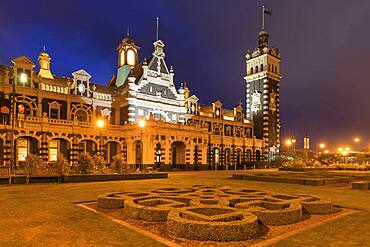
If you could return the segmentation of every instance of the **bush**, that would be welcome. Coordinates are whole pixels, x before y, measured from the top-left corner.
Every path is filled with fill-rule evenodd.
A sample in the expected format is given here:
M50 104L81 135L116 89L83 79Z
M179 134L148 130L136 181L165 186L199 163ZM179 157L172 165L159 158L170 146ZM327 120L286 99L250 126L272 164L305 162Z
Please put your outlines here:
M46 168L47 164L46 162L41 159L38 155L31 154L27 155L24 165L25 170L28 175L30 173L32 168Z
M60 155L59 154L58 159L54 164L55 167L58 168L60 174L68 174L70 170L70 165L66 158L62 155Z
M106 165L104 158L100 155L97 155L93 156L93 158L94 166L93 164L94 170L97 170L101 172Z
M94 165L94 161L90 155L89 153L85 152L79 154L78 159L77 172L80 173L85 174L89 174L91 171Z
M125 164L126 163L122 155L118 154L113 157L113 160L111 164L111 169L116 172L119 173L122 171L122 168Z

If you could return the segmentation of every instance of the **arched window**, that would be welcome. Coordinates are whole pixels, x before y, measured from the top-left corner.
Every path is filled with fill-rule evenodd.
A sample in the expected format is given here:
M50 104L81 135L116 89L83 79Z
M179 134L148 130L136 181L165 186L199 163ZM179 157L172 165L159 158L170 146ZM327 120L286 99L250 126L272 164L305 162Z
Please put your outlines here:
M125 63L125 54L123 50L121 50L120 55L120 61L119 62L120 66L124 65Z
M253 68L254 67L250 68L250 74L251 74L255 73L253 72Z
M219 153L220 155L219 151L219 150L220 149L216 148L214 150L214 163L217 164L218 164L220 160Z
M260 67L260 71L263 71L263 64L261 64Z
M83 122L87 122L87 113L83 110L78 110L75 115L76 115L76 116L78 120L79 121Z
M156 155L156 163L159 164L161 163L161 154L162 156L161 151L161 147L160 143L157 143L156 146L156 153L155 151Z
M134 60L136 60L135 57L135 53L132 49L128 49L130 50L127 50L127 64L133 66L134 66L136 61Z
M258 73L258 66L256 64L255 68L255 72Z

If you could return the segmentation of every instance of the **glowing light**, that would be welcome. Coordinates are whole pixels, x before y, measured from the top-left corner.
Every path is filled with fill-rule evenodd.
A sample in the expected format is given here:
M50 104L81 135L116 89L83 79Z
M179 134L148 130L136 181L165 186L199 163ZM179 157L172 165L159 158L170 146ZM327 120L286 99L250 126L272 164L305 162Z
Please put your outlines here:
M22 73L20 74L20 78L19 78L21 83L26 83L28 79L28 77L26 73Z
M291 140L291 141L294 145L296 143L296 139L293 137Z
M345 151L343 151L342 154L343 156L347 156L345 155L349 154Z
M340 146L338 149L339 152L342 152L343 150L342 146L341 148Z
M141 121L140 119L138 124L140 128L144 128L146 124L146 122L143 118Z
M357 136L355 139L354 137L354 142L360 142L360 140Z
M322 150L323 149L327 146L323 143L320 143L319 146Z
M100 118L97 122L97 126L100 128L103 128L105 124L103 120L101 119Z
M329 153L329 150L325 150L324 153L327 154Z
M289 139L285 141L285 142L287 146L291 146L292 145L292 141Z

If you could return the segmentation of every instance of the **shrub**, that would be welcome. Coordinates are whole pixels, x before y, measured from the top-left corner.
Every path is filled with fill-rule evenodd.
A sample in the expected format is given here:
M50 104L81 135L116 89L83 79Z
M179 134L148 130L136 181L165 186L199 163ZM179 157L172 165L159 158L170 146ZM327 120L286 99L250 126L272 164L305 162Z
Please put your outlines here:
M25 169L27 174L29 174L30 173L32 168L46 168L47 163L41 159L38 155L30 154L29 155L28 154L24 163L24 167Z
M103 168L104 168L106 164L104 159L103 156L99 155L94 155L93 158L94 166L93 164L94 169L99 171L101 172Z
M89 153L85 152L81 153L80 153L78 157L78 161L77 172L80 173L85 174L89 174L91 171L94 165L94 161L90 155Z
M70 165L66 158L65 158L63 154L59 155L57 160L54 164L54 166L58 169L60 174L68 174L70 170Z
M121 172L123 167L125 163L125 161L122 155L118 154L114 156L111 165L112 170L119 173Z

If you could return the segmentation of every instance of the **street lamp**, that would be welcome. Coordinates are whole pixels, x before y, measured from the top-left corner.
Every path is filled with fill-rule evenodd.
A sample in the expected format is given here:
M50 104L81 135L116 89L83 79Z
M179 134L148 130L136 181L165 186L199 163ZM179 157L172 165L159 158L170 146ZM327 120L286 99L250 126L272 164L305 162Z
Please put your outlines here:
M140 119L138 123L139 126L141 130L140 133L141 149L141 156L140 160L142 164L143 162L143 128L145 127L146 123L145 119Z
M104 127L105 123L103 119L99 119L96 124L99 129L100 142L99 147L100 156L102 157L103 156L102 153L102 128Z
M322 150L323 149L327 146L323 143L320 143L319 146Z
M11 160L9 170L9 183L11 183L11 174L16 164L16 151L14 134L15 132L15 127L16 107L16 84L18 83L18 79L15 79L12 84L12 88L11 109L11 113L12 117L11 126L12 130L11 135L11 142L12 146L11 153ZM28 75L23 72L18 75L19 78L19 82L24 86L24 85L28 80Z

